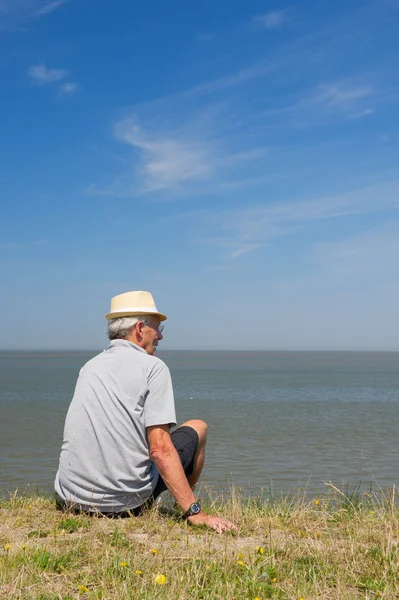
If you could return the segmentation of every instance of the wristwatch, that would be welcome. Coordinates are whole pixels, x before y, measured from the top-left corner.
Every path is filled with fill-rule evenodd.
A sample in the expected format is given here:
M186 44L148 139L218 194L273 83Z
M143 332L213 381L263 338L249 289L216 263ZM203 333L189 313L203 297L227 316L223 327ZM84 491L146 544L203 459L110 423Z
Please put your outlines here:
M183 513L181 518L183 519L187 519L188 517L196 515L200 513L202 509L200 504L199 501L195 501L197 502L192 503L188 509Z

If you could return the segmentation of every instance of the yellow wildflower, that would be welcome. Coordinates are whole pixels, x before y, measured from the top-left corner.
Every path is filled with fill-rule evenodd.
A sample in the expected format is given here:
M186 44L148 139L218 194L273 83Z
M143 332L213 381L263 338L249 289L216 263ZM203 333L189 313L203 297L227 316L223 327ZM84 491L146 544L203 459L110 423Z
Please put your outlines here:
M158 553L158 549L152 549L151 552L154 556L155 555Z
M32 510L32 505L29 505L28 508L30 510Z
M26 545L24 544L20 547L24 550L26 549Z
M78 588L81 592L85 593L89 592L89 590L86 586L82 585L79 585Z
M128 565L128 563L124 561L121 561L119 564L120 567L127 567Z
M244 562L241 560L237 560L237 563L236 564L240 566L245 566Z
M316 534L319 538L321 535L320 531L317 531Z
M257 596L257 597L254 598L254 600L263 600L261 598Z
M237 560L242 560L244 557L243 553L238 553L237 558L239 559Z
M263 547L256 547L256 550L257 554L262 555L263 555L265 551Z
M370 512L371 515L374 515L375 513L372 509Z
M6 551L9 551L10 547L11 549L11 544L7 543L4 547Z
M319 505L320 501L319 499L316 499L315 502L316 505Z
M154 580L155 584L160 585L164 585L166 582L166 576L163 574L157 574Z
M143 573L143 571L138 569L134 571L135 574L139 576L141 576Z
M276 577L275 577L271 579L271 583L276 583L277 579Z

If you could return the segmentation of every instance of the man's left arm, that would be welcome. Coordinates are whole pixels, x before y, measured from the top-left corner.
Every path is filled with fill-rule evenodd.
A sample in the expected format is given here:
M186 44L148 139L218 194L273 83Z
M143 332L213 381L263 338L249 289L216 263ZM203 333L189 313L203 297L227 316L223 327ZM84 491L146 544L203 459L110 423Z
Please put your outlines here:
M150 450L150 455L167 487L171 494L178 504L183 513L187 511L191 505L197 501L197 500L189 484L180 460L178 453L173 444L169 431L169 425L160 425L147 428L147 434ZM204 525L212 529L218 533L222 533L229 530L236 530L235 525L228 520L221 517L212 516L202 511L196 515L189 516L187 520L193 525Z

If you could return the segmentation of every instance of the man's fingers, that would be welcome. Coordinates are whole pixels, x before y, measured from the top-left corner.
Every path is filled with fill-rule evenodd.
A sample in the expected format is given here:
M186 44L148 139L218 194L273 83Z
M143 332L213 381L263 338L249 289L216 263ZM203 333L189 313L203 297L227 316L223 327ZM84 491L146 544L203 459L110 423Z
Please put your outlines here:
M214 528L215 531L219 534L220 534L224 531L223 527L221 523L217 523L215 527Z
M213 530L214 529L219 534L229 530L237 530L237 528L234 524L227 520L223 519L217 519L217 518L210 523L210 524Z

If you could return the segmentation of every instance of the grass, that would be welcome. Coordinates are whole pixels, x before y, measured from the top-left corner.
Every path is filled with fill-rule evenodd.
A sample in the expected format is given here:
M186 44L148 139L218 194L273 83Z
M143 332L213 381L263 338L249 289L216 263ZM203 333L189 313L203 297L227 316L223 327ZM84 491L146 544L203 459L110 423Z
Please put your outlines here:
M154 599L183 600L274 600L352 599L399 598L399 516L395 488L384 494L362 493L360 489L340 491L332 485L325 497L309 499L303 495L295 498L244 497L233 490L221 500L209 494L206 503L213 514L222 514L237 523L239 533L220 536L204 529L193 528L179 520L171 507L155 508L142 517L116 520L63 513L56 509L54 499L37 495L14 494L0 501L0 599L47 600L150 600Z

